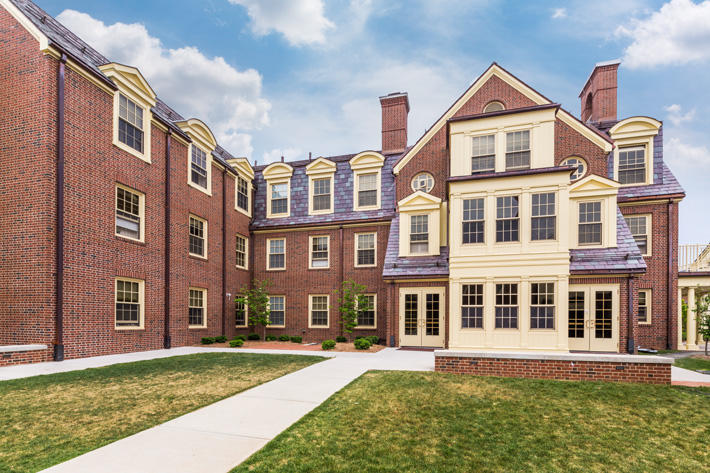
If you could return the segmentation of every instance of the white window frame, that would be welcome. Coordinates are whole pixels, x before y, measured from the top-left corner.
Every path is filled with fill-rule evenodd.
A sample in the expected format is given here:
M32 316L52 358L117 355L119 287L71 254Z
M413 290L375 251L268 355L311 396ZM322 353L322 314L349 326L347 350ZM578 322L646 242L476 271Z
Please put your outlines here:
M208 222L204 219L197 216L193 214L189 214L188 223L188 251L189 255L198 258L205 260L209 259L208 258ZM203 247L204 254L202 255L190 252L189 238L191 237L190 232L190 219L194 219L203 223L203 228L204 232L203 239L204 244Z
M529 300L528 323L531 331L539 332L542 331L557 331L557 316L558 308L557 310L558 286L555 281L547 281L543 280L541 281L531 281L529 284ZM551 307L553 312L552 321L553 327L541 327L532 328L532 307ZM534 297L533 287L536 283L538 287L543 284L552 286L552 297L553 301L552 304L540 304L538 299L538 304L533 304L533 295Z
M530 194L530 242L534 244L539 243L545 243L556 242L559 236L558 214L559 202L559 196L557 192L551 191L544 191L540 192L535 192ZM548 239L533 239L533 222L537 219L542 219L545 218L554 218L554 238ZM533 201L535 196L549 195L548 194L552 195L554 199L554 213L550 215L534 215L534 205Z
M149 106L132 92L124 89L114 92L113 120L113 144L122 150L148 163L151 163L151 129L152 113ZM119 126L120 96L122 95L132 102L138 107L142 109L143 123L143 152L139 151L119 140Z
M207 328L207 321L208 317L207 314L208 298L207 300L208 292L206 288L193 287L191 285L188 290L188 329L202 329ZM202 293L202 300L203 320L201 325L189 323L189 309L193 308L190 304L190 291L198 291ZM198 308L196 305L194 308Z
M619 145L615 152L615 179L623 186L642 186L650 183L649 172L650 171L649 146L643 143L638 143L640 144ZM644 178L641 182L625 183L621 183L620 176L620 161L621 153L627 151L636 151L640 149L643 151L644 174Z
M133 278L116 276L114 280L114 330L143 330L145 325L145 281L143 280ZM139 325L131 326L118 325L116 320L117 314L116 307L118 302L117 298L118 290L118 282L120 281L138 283L139 295Z
M647 312L646 321L639 320L638 323L640 325L652 325L652 305L653 289L639 289L638 294L639 292L639 313L640 311L640 293L645 293L646 303L645 307Z
M410 183L411 189L415 192L420 191L426 193L430 193L433 189L435 185L435 180L433 176L429 171L423 171L416 174L412 179ZM425 189L422 189L415 186L416 183L423 178L427 180L427 185ZM432 185L429 188L429 182Z
M587 162L583 158L576 156L571 156L564 159L561 163L562 166L576 166L577 168L574 172L570 177L570 179L573 183L586 176L588 170L588 166ZM579 169L580 165L582 168L581 174ZM569 163L574 160L577 163ZM580 174L576 177L573 177L578 174Z
M280 237L276 238L266 238L266 271L286 271L287 262L286 258L287 256L287 252L286 237ZM276 241L278 240L282 240L284 249L283 253L284 257L284 266L281 268L272 268L270 262L270 257L271 241Z
M198 146L195 142L191 142L188 148L188 156L187 179L188 185L210 196L212 195L211 189L212 163L212 151L202 146ZM207 172L206 181L206 187L203 187L192 181L192 152L193 146L205 153L206 161L206 174Z
M497 137L495 133L488 133L484 134L478 134L474 135L469 138L470 141L471 155L469 162L470 166L470 174L473 175L479 174L492 173L496 171L497 149ZM493 139L493 168L481 170L473 170L473 158L490 158L491 154L474 154L474 142L477 140L486 139L487 140L492 137Z
M248 307L249 306L245 303L243 304L244 308L244 318L245 322L244 325L240 325L236 323L236 311L237 307L236 306L237 302L235 300L235 328L245 328L249 326ZM243 297L243 295L238 295L235 297L240 298L238 297Z
M431 251L430 244L431 246L431 221L429 213L414 213L409 215L409 255L413 256L417 256L430 255ZM426 233L416 233L417 235L426 234L427 236L427 240L414 242L412 239L412 225L414 220L421 217L425 217L426 225ZM421 244L426 242L426 251L420 252L412 252L412 244Z
M235 243L235 266L240 269L247 270L249 269L249 239L241 234L236 234ZM237 248L236 249L237 241L240 237L244 242L244 265L240 266L237 262L236 254Z
M459 326L461 331L483 331L486 327L486 293L487 289L485 281L467 281L460 283L460 299ZM463 327L463 322L464 318L463 313L465 307L481 308L481 327ZM464 286L481 286L481 304L464 304L464 299L467 295L464 294ZM475 295L469 297L475 297Z
M282 218L289 217L291 208L290 187L290 179L281 179L277 180L272 180L268 181L267 186L267 218ZM272 198L273 186L282 184L286 184L286 212L276 214L272 213Z
M320 175L309 175L309 215L317 215L330 214L334 212L334 174L322 174ZM329 208L317 210L314 208L315 198L315 181L324 180L329 179Z
M381 170L366 169L364 170L356 171L354 175L355 182L354 183L354 207L356 211L379 210L381 205ZM360 177L366 175L375 175L376 193L376 205L359 206Z
M114 194L115 199L114 208L114 231L116 236L120 238L132 241L145 242L145 194L127 186L117 183L116 182ZM139 238L135 238L125 235L118 234L116 220L118 217L117 213L118 211L118 193L119 189L129 192L138 196L139 198L139 212L138 216L139 220Z
M604 201L599 199L595 199L591 200L586 200L577 202L576 217L576 222L577 226L576 231L576 238L575 245L579 248L599 247L603 247L605 243L605 212ZM580 243L580 229L581 225L590 224L595 224L597 223L601 224L600 233L600 242L584 243ZM593 203L600 203L600 218L599 222L581 222L580 215L582 204L591 204Z
M376 330L377 328L378 311L377 310L377 293L364 293L363 296L373 297L373 306L372 310L374 313L374 325L357 325L354 329L361 330Z
M326 329L330 328L330 299L328 294L309 294L308 303L308 327L316 329ZM313 324L313 297L326 297L326 304L327 320L326 325L317 325Z
M637 218L645 218L645 222L646 232L644 235L646 238L646 253L641 253L645 257L652 256L652 214L629 214L623 216L630 231L635 240L635 236L642 234L634 234L631 229L628 219Z
M280 325L270 324L266 327L271 328L285 328L286 326L286 318L287 314L286 307L286 296L284 295L277 295L279 294L274 295L270 294L269 297L269 311L271 311L271 298L274 297L278 297L282 299L283 301L283 311L284 315L283 320L284 323ZM309 312L309 316L310 318L310 314ZM270 316L269 319L270 321Z
M252 187L251 180L239 174L235 178L235 191L234 195L235 201L235 209L240 212L250 217L251 217L252 198ZM247 208L245 209L241 208L238 204L239 194L239 184L240 180L244 181L246 185Z
M354 267L359 268L370 268L377 267L377 232L362 232L358 233L355 233L354 238L355 239L354 246ZM359 240L360 236L364 236L367 235L372 235L374 243L374 264L358 264Z
M326 270L330 268L330 247L331 249L330 240L330 235L310 235L309 238L308 256L309 262L309 269L318 270ZM326 266L313 266L313 243L316 238L325 238L327 243L327 250Z

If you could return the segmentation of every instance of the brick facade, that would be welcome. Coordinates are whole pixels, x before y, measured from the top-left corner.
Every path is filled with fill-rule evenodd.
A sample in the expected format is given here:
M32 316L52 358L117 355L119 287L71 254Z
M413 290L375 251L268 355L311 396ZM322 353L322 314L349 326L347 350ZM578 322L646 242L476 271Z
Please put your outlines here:
M53 351L52 346L43 350L31 350L11 352L0 353L0 367L22 364L35 363L51 361L53 358Z

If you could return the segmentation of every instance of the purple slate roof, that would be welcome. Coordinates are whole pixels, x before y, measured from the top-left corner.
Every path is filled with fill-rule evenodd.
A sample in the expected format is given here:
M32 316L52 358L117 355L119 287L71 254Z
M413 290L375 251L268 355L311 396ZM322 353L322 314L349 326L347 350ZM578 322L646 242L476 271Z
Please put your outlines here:
M646 264L620 210L617 208L617 248L570 249L570 273L575 274L600 274L645 272Z
M306 166L312 161L304 160L286 163L293 167L293 173L290 184L290 216L281 218L266 218L267 186L263 174L263 169L267 166L259 166L255 168L255 176L256 196L254 200L254 219L252 223L252 227L264 228L322 223L369 220L389 220L395 215L395 187L392 167L401 155L397 154L386 156L381 173L381 210L361 211L353 212L353 174L349 161L355 154L324 158L336 163L336 172L334 178L334 213L322 215L308 215L308 176L306 172Z
M665 163L661 161L662 177L662 182L650 185L636 186L626 186L619 188L618 195L618 201L621 202L638 198L656 196L681 194L685 194L684 190Z
M384 278L406 277L413 278L432 276L448 276L449 272L448 257L449 254L448 247L440 247L440 255L434 256L399 257L399 213L391 222L388 242L383 273Z

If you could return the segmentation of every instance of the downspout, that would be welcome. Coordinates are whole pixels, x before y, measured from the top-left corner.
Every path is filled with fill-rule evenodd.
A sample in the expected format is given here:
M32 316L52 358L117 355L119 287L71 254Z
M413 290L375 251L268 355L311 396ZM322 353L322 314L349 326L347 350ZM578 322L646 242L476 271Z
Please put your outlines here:
M667 227L668 237L667 250L668 254L667 259L667 339L666 348L670 349L672 346L673 335L672 327L672 320L671 316L673 307L673 299L674 293L672 285L673 280L672 273L674 271L673 264L673 247L672 219L673 201L669 199L667 211ZM677 324L682 323L681 314L676 314Z
M171 216L171 159L170 161L171 149L172 131L168 128L166 139L165 170L166 174L165 183L165 244L164 263L165 279L164 302L164 349L171 349L170 322L170 296L171 280L170 276L171 270L170 260L171 254L170 226Z
M226 303L225 301L227 297L226 288L226 262L227 258L226 253L226 228L227 224L226 219L227 215L226 208L226 191L227 187L226 185L227 171L225 167L223 170L222 189L222 289L221 293L222 295L221 299L222 311L222 335L226 335Z
M636 353L636 349L634 337L634 330L635 326L634 317L634 299L633 295L634 287L634 276L630 274L627 280L628 298L628 313L627 320L628 318L627 337L627 352L631 354Z
M56 293L55 297L56 315L56 342L54 346L54 361L64 361L63 312L64 252L64 151L65 141L64 137L65 127L65 67L68 57L63 53L60 58L58 76L57 129L56 197L56 233L57 237L55 253L56 275Z
M343 227L341 224L339 227L339 258L340 262L339 269L339 286L338 290L341 291L343 290L344 276L344 232ZM340 324L341 330L340 334L343 335L343 323ZM356 249L353 250L356 251Z

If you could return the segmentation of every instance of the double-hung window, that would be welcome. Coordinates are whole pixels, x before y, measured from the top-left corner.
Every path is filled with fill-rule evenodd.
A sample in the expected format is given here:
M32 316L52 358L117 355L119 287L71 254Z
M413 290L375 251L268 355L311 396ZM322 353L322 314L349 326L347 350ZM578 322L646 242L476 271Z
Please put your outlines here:
M116 185L115 231L116 235L140 241L143 239L142 219L143 195L127 188Z
M519 241L519 196L505 196L496 198L497 209L496 224L496 242L515 242Z
M286 268L285 259L285 239L282 238L278 239L267 239L268 257L268 265L267 269L271 270L284 269Z
M639 290L638 295L638 323L643 324L651 324L651 298L652 290L648 289Z
M189 305L188 309L189 313L189 327L206 327L206 315L207 293L207 289L191 288L189 290Z
M462 289L461 320L461 328L483 328L483 292L484 288L483 284L463 284Z
M247 327L247 309L245 303L242 301L235 301L235 327Z
M358 207L376 207L378 202L377 191L378 193L377 186L378 174L376 173L358 174Z
M642 254L642 255L646 256L650 254L649 249L648 226L648 217L644 215L640 216L629 216L625 217L626 222L634 239Z
M237 176L236 183L236 196L237 207L243 210L248 213L249 211L249 193L248 188L249 188L247 180L241 177L242 176Z
M485 225L484 218L484 198L479 198L475 199L463 199L463 221L462 225L463 241L464 244L475 243L484 243L484 229Z
M191 147L191 182L196 185L204 189L207 189L207 178L208 174L207 163L207 154L199 147L193 144Z
M329 236L316 236L311 238L311 261L310 268L327 268L329 265Z
M580 202L579 207L578 244L582 245L587 245L602 244L601 202Z
M556 216L555 193L532 194L532 203L531 240L535 241L546 240L555 240L556 236Z
M488 135L484 136L472 137L472 174L491 172L495 172L495 135Z
M312 180L313 188L313 193L312 200L313 211L327 211L331 209L331 178L321 178Z
M357 250L355 266L374 266L376 263L376 252L375 247L376 237L376 233L363 233L361 234L356 234L356 242Z
M366 305L366 310L358 310L357 323L357 328L372 328L376 327L376 297L373 293L369 295L361 295L360 297Z
M144 146L144 140L143 109L123 94L119 94L118 138L120 142L128 146L143 154Z
M530 329L554 329L555 310L554 301L554 283L531 283Z
M275 326L285 326L285 296L269 296L269 317L270 325Z
M645 184L646 177L645 147L630 147L619 149L618 178L619 182L623 185L636 184Z
M141 328L143 324L143 296L144 282L140 280L129 279L125 278L116 278L115 289L115 324L116 328Z
M429 240L429 228L428 215L414 215L410 217L410 254L424 254L428 252Z
M518 284L514 283L506 283L504 284L496 284L495 323L495 328L509 328L518 329Z
M522 131L518 131L506 133L506 170L526 169L530 168L530 130L524 130Z
M240 235L236 235L236 266L242 269L247 269L248 267L247 247L248 243L246 238Z
M207 257L206 249L207 223L206 221L197 217L191 216L189 218L189 252L191 255L198 256L203 258Z
M271 214L273 215L288 214L288 183L280 183L276 184L271 184Z
M310 295L310 327L328 327L329 323L329 295Z

